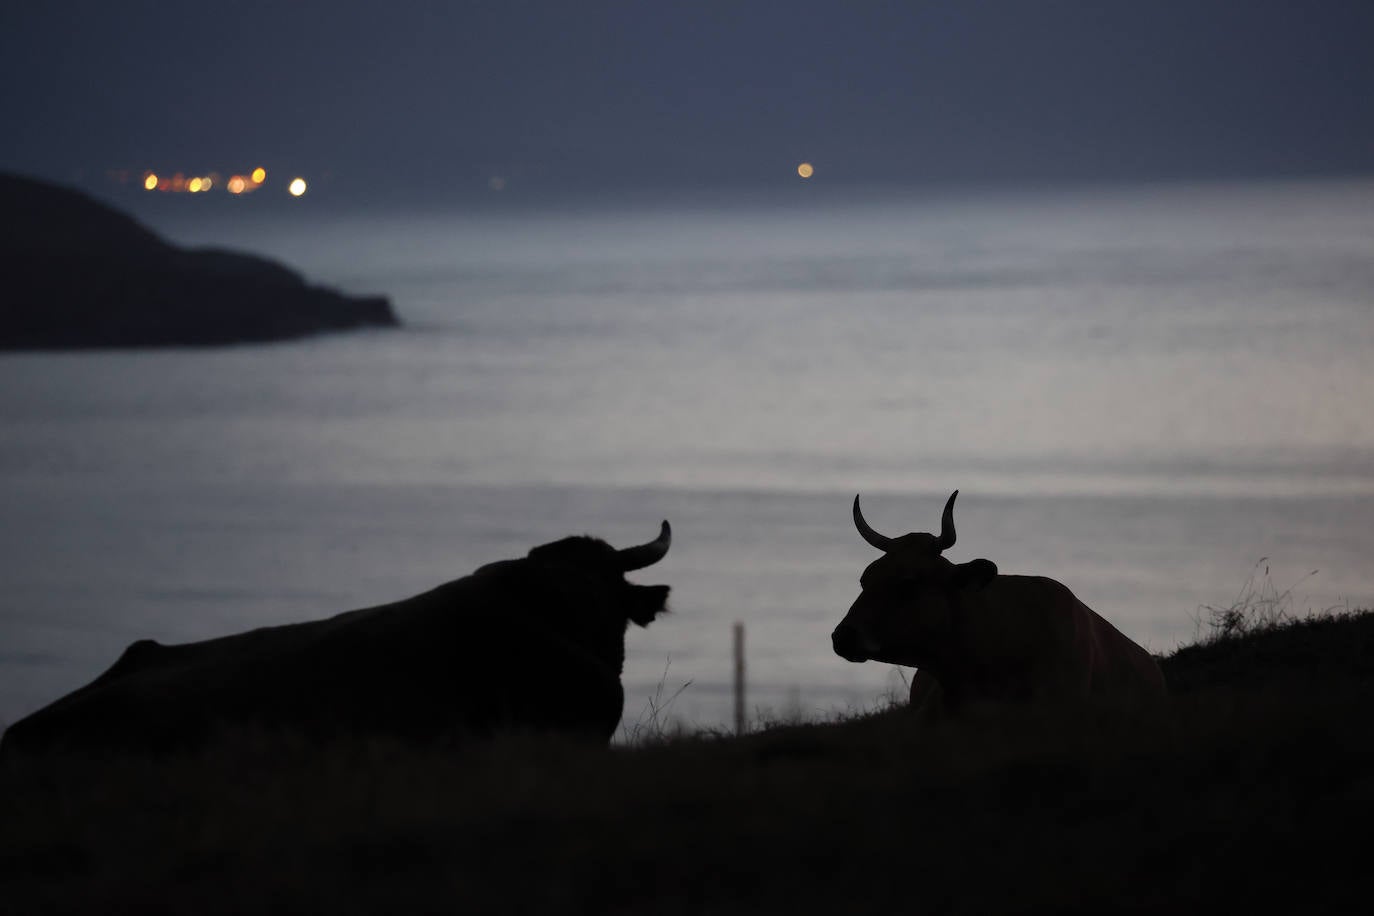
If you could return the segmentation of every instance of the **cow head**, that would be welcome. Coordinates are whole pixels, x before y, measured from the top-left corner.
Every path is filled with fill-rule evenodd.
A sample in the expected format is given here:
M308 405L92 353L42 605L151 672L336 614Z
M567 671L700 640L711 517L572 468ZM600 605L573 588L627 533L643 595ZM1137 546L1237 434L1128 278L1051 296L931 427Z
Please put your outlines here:
M623 659L623 637L629 622L645 627L667 608L668 585L639 585L627 581L624 574L653 564L665 557L671 542L671 528L665 520L656 540L619 550L591 536L572 536L531 549L525 559L501 561L478 569L477 576L500 579L504 593L522 612L525 623L584 647L615 666Z
M957 541L952 515L957 489L948 499L943 512L940 535L913 533L891 538L878 533L864 520L857 495L852 509L857 530L868 543L885 553L865 569L860 580L862 592L831 636L835 653L854 663L870 660L915 667L929 667L949 642L961 594L985 586L997 574L997 566L986 558L956 565L941 555Z
M622 631L629 621L645 627L664 609L670 588L666 585L642 586L626 581L623 574L655 564L667 554L671 541L671 527L665 519L656 539L647 543L617 550L599 539L585 536L570 537L534 548L528 553L528 562L549 574L556 587L565 591L570 599L594 597L599 610L613 618Z

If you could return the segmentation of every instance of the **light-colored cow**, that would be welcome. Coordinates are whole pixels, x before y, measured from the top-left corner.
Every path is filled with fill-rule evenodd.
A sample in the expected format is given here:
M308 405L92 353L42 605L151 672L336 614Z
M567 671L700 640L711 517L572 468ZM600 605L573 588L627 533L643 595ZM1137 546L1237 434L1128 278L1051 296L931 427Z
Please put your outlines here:
M833 651L851 662L876 661L919 668L911 687L911 705L924 715L957 710L972 703L1035 700L1055 702L1101 697L1129 701L1163 698L1166 690L1163 675L1152 656L1075 597L1067 587L1051 578L1000 574L995 563L983 558L956 565L941 554L957 540L952 516L956 490L945 504L940 535L914 533L888 538L866 524L856 495L852 515L862 537L885 554L866 568L860 579L862 591L832 635Z

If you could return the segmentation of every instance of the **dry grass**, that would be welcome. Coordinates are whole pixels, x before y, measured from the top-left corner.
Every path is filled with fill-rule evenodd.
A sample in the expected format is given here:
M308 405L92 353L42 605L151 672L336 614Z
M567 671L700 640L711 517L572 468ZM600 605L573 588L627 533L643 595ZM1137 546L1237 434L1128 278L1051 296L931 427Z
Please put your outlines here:
M1194 618L1194 643L1203 645L1242 637L1281 627L1300 620L1333 615L1349 609L1343 606L1330 607L1315 611L1310 609L1300 614L1295 608L1295 589L1320 571L1313 569L1286 588L1280 588L1271 577L1268 557L1261 557L1254 565L1232 602L1225 606L1200 605Z
M647 698L645 705L633 723L622 721L618 743L631 746L659 743L682 736L686 730L671 714L672 705L693 684L692 680L685 681L670 694L666 687L671 665L671 655L665 659L664 670L653 694Z
M991 709L962 721L917 727L900 707L818 724L780 724L745 736L687 735L662 727L674 695L663 689L647 710L641 740L605 751L524 736L463 748L416 749L378 741L318 747L278 736L236 734L198 757L7 760L0 779L0 912L290 912L731 913L908 910L948 913L1031 912L1180 912L1285 907L1330 911L1364 888L1365 852L1342 835L1374 811L1374 739L1367 712L1374 697L1374 614L1286 622L1181 650L1163 661L1175 693L1165 715L1146 715L1099 704L1072 710Z

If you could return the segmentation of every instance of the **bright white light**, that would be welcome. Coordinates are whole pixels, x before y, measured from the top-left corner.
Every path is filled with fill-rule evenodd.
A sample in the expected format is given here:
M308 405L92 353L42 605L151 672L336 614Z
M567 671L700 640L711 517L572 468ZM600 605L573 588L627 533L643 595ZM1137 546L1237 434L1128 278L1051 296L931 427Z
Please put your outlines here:
M303 195L307 189L307 184L303 178L297 177L291 181L288 187L289 192L292 196L299 197Z

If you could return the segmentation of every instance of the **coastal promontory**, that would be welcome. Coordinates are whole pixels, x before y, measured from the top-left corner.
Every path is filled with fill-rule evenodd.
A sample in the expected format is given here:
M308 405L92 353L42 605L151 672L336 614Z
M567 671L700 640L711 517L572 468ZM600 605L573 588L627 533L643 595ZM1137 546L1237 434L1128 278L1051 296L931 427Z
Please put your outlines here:
M81 192L34 179L0 174L0 301L0 350L73 349L219 345L275 341L346 329L395 326L399 323L386 297L352 296L308 283L300 274L272 260L244 253L208 248L188 249L171 244L129 216Z

